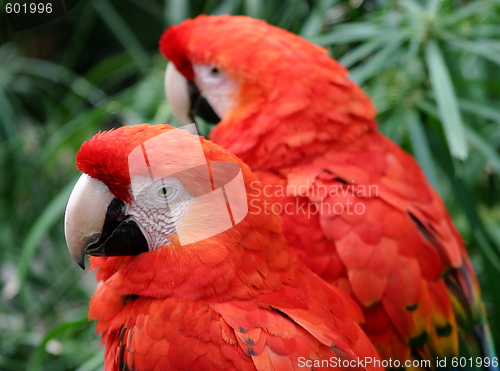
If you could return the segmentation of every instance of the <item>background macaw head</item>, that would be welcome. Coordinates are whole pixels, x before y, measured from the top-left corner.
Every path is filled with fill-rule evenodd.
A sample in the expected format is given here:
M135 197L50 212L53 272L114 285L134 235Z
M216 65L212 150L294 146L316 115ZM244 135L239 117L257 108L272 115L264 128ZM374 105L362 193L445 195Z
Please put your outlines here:
M319 131L326 133L319 137L325 140L354 137L361 132L377 125L374 120L375 110L369 98L349 79L347 70L327 55L326 50L294 34L256 19L247 17L222 15L218 16L200 16L169 28L160 39L160 49L164 56L173 63L168 64L165 82L166 93L174 114L181 124L191 124L197 115L212 123L219 123L212 132L211 138L242 158L248 165L253 166L242 153L265 141L287 141L290 146L300 146L313 141Z

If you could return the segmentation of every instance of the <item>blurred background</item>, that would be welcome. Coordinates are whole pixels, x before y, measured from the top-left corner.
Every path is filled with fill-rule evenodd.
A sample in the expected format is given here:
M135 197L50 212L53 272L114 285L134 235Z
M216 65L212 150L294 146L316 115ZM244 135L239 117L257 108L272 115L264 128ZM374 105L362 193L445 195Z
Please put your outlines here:
M69 194L79 174L74 165L74 156L82 142L100 130L136 123L172 123L172 117L163 92L163 78L166 62L157 51L157 41L166 27L198 14L246 14L294 32L328 48L333 56L350 69L352 79L360 84L375 101L381 130L417 158L431 182L441 195L468 247L481 285L494 336L500 344L500 4L497 0L462 1L316 0L268 1L264 0L82 0L67 14L38 27L13 34L6 17L4 3L0 12L0 370L62 370L92 371L101 369L103 356L94 327L87 319L87 304L95 286L93 274L78 267L67 252L63 234L63 214Z

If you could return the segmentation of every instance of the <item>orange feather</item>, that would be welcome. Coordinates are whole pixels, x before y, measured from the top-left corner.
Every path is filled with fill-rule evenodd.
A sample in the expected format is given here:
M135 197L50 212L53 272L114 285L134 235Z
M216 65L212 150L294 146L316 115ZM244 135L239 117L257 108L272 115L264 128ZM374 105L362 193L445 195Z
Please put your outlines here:
M273 193L272 202L283 218L283 232L289 244L312 270L353 296L362 307L367 321L364 328L383 358L405 361L417 354L434 362L434 355L458 355L458 331L472 331L458 324L468 322L477 333L484 333L484 310L480 302L479 288L462 240L456 231L440 197L429 184L415 159L377 131L374 105L358 86L347 78L347 70L327 55L323 49L293 34L258 20L237 16L201 16L169 28L160 39L160 50L189 81L194 79L192 64L215 65L238 85L233 104L209 137L245 161ZM467 318L457 324L457 310ZM286 187L289 193L278 195L278 189ZM326 194L317 193L321 187Z
M377 355L371 343L357 324L364 318L356 304L342 292L326 283L308 269L285 244L281 231L281 219L265 205L266 198L251 192L261 189L257 179L241 161L220 147L200 137L206 159L212 161L231 161L241 168L248 196L249 213L239 224L210 238L187 245L181 245L177 239L171 237L171 244L135 256L115 257L92 257L91 262L100 283L90 303L89 318L97 320L97 332L102 334L102 343L106 345L105 371L131 370L138 371L171 370L311 370L312 367L299 367L300 360L326 360L335 357L345 360L376 359ZM130 199L130 176L127 170L127 159L131 150L151 138L172 129L166 125L140 125L98 134L83 145L77 156L77 165L83 172L104 182L116 197ZM163 159L173 166L187 154L169 150L171 143L162 141L161 146L166 155ZM372 365L354 368L372 371L380 368ZM328 367L314 367L318 371Z

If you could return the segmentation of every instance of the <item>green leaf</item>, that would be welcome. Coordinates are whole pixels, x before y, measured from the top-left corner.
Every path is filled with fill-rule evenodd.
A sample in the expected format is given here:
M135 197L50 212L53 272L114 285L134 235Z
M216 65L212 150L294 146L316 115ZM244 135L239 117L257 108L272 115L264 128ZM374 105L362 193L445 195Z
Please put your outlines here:
M143 48L134 33L115 9L108 0L96 0L91 3L104 21L122 44L137 64L144 74L151 64L149 56Z
M102 369L103 369L104 355L104 349L102 349L81 366L77 369L74 371L96 371Z
M473 114L473 115L498 122L500 125L500 109L496 108L489 104L477 102L465 99L459 99L458 101L462 111Z
M164 16L166 24L170 25L179 23L188 18L189 18L190 4L190 0L181 0L183 1L175 0L166 0L164 10Z
M276 25L281 28L288 29L292 26L299 14L303 13L305 4L299 0L290 0L285 3L282 3L282 8L285 11L279 12L280 16L278 21Z
M457 7L455 11L444 17L442 17L441 22L448 27L452 26L457 23L473 16L483 9L484 9L485 5L482 1L473 1L469 3L464 3L463 6Z
M476 37L480 37L489 38L497 36L498 38L500 35L500 24L496 23L497 24L485 24L479 23L477 24L473 24L470 30L470 32L471 36Z
M245 0L244 4L245 6L245 11L246 15L247 15L254 18L262 18L264 7L263 0Z
M312 37L308 40L319 45L326 46L346 43L363 41L378 36L386 34L392 31L386 27L366 22L368 23L352 23L339 25L335 27L331 33Z
M325 22L325 16L328 11L332 11L334 6L339 0L319 0L311 7L309 15L305 19L305 20L300 28L300 32L299 33L302 37L307 38L320 34Z
M390 111L392 113L380 117L379 121L380 123L379 128L380 132L398 144L401 144L403 140L405 128L404 129L405 115L405 108L402 104L398 104L394 109Z
M76 64L79 60L83 51L91 31L95 25L97 15L93 7L85 6L75 28L70 40L65 48L61 64L68 69L70 68L74 68Z
M414 16L421 16L423 15L425 11L421 4L420 5L417 1L411 0L400 0L401 5L406 9ZM430 3L433 0L429 0Z
M430 76L431 83L436 99L439 114L443 127L448 145L453 156L462 160L468 157L468 151L465 134L465 130L459 110L457 100L449 72L440 49L435 41L431 40L426 43L425 50L425 57Z
M456 201L462 208L468 220L475 238L484 254L495 268L496 270L500 272L500 254L497 246L497 251L493 248L486 237L487 233L482 220L479 214L471 193L467 186L461 177L457 176L452 160L448 152L435 140L433 147L437 154L436 158L440 163L442 167L449 179L452 186Z
M372 53L383 45L395 37L391 34L388 35L382 35L379 37L372 40L367 41L352 49L337 60L347 68L351 68L350 67L364 58L368 57Z
M220 3L217 7L213 12L212 14L214 15L227 14L234 14L237 8L240 4L242 0L225 0L220 2Z
M7 96L1 88L0 90L0 112L3 112L0 116L0 126L4 133L6 138L14 138L18 130L16 126L16 121L15 117L14 110Z
M494 248L487 239L487 235L484 231L479 229L474 231L474 235L479 244L481 249L488 259L498 272L500 272L500 259L498 255L498 246L496 252Z
M474 40L470 41L454 36L450 36L445 40L450 44L456 47L467 51L480 56L493 62L500 65L500 49L495 50L492 46L497 44L500 45L497 41L489 40Z
M441 5L441 1L443 0L428 0L427 8L430 14L435 15L438 11Z
M37 348L34 356L28 364L27 371L33 371L44 370L46 369L43 364L43 359L46 353L45 347L48 341L55 338L62 333L76 327L80 327L88 323L88 319L86 315L80 318L73 321L63 323L55 327L49 331Z
M350 78L358 84L361 85L370 77L388 68L390 64L390 59L395 57L397 49L404 43L408 36L407 32L402 32L395 36L394 36L388 44L374 55L371 59L358 67L351 70Z
M467 131L468 138L471 143L487 162L490 162L494 167L496 172L500 175L500 156L496 149L480 134L476 131L470 127L466 127Z
M37 249L43 239L54 226L62 217L70 194L76 181L68 184L47 206L35 222L30 230L29 230L22 246L21 246L19 259L17 265L17 273L4 287L2 291L2 296L9 299L17 295L22 287L27 274L29 265Z
M486 229L488 233L488 234L496 244L498 246L500 246L500 223L497 222L499 221L493 220L488 220L485 224Z
M436 190L440 191L440 185L437 178L436 171L429 143L425 131L418 114L414 109L406 109L405 121L407 125L410 142L415 156L431 184Z
M163 7L156 2L152 0L132 0L134 4L135 4L142 9L148 13L151 17L155 18L162 23L163 19ZM184 1L180 2L177 2L182 4L187 3L189 6L189 1Z
M319 13L315 12L312 12L307 18L303 25L302 26L299 34L303 37L306 38L311 37L320 33L322 25L322 17Z
M27 58L23 58L19 71L23 73L51 80L57 83L62 83L66 85L77 95L87 100L93 104L99 104L107 95L100 89L93 85L87 80L75 74L63 66L47 61Z

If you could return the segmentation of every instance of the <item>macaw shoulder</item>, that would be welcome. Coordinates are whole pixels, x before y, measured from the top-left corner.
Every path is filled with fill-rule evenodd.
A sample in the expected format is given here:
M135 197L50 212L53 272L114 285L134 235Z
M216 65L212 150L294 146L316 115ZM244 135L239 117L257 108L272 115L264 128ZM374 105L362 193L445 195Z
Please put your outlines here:
M350 143L332 145L330 150L319 154L313 158L293 166L280 169L278 174L264 176L259 172L259 177L272 184L274 188L263 186L268 194L274 195L277 188L286 187L286 196L305 197L320 208L322 229L325 234L336 241L356 226L367 244L373 244L382 236L399 239L403 245L406 240L399 237L403 231L410 231L426 245L431 255L439 254L445 266L459 267L462 263L462 255L465 248L453 225L440 197L427 181L424 174L414 159L406 152L390 140L377 132L372 132ZM443 265L438 263L429 275L429 279L438 277L443 271ZM417 251L411 246L400 246L400 249L412 251L413 256ZM360 228L364 223L368 223L365 228ZM343 222L342 226L335 223Z
M115 367L105 371L128 370L132 371L175 370L256 370L252 360L238 344L234 332L216 312L206 304L195 302L183 302L167 299L156 299L132 295L121 299L121 310L115 313L114 318L121 318L117 320L109 318L111 325L102 318L98 318L97 331L103 333L102 342L106 344L105 358L111 360L106 363ZM96 308L91 308L91 316L98 315ZM109 306L105 311L110 311Z
M270 307L260 307L254 302L232 302L213 304L141 297L133 295L120 298L120 303L115 303L117 312L109 306L98 309L93 305L90 315L98 318L97 331L103 333L102 342L106 344L106 357L108 365L115 364L108 371L126 370L143 371L167 369L176 370L270 370L274 369L287 370L296 370L301 356L305 361L310 359L352 358L352 350L343 346L341 340L329 346L320 341L312 334L281 311ZM105 312L110 313L115 312L113 316L98 317Z
M354 359L358 356L376 357L375 352L356 324L362 320L362 315L350 298L325 283L309 271L301 268L302 278L308 289L304 289L291 283L282 285L276 290L249 300L235 300L222 302L178 300L171 298L161 299L119 292L109 281L99 286L90 305L89 317L97 320L97 332L103 334L102 342L106 344L106 358L112 360L106 363L127 370L146 371L160 369L223 370L295 370L300 359Z
M434 202L439 197L429 184L424 174L413 157L389 139L374 130L352 142L331 144L330 150L319 154L313 159L295 166L281 169L280 173L287 178L288 184L298 186L306 183L312 185L316 179L325 180L335 180L344 183L345 187L352 186L363 187L374 192L372 196L393 200L400 205L417 204L422 205L432 205L433 212L439 211L441 217L445 211L444 206Z

